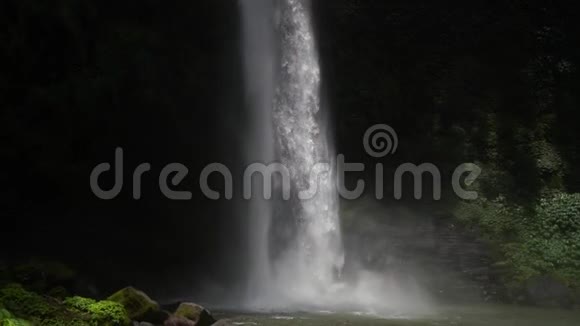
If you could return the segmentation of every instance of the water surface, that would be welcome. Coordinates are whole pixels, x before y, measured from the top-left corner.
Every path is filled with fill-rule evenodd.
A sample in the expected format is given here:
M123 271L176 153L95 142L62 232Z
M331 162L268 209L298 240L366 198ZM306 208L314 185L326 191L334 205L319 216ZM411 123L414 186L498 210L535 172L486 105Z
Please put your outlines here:
M482 305L480 306L466 306L462 307L456 306L441 307L435 312L429 315L419 316L414 317L394 314L390 316L381 317L376 315L357 313L348 314L327 312L313 313L269 313L265 314L255 313L222 313L216 314L221 318L227 318L235 325L278 326L294 325L313 326L326 325L381 326L441 326L445 325L464 326L575 326L580 325L580 311L572 311L564 310L495 305Z

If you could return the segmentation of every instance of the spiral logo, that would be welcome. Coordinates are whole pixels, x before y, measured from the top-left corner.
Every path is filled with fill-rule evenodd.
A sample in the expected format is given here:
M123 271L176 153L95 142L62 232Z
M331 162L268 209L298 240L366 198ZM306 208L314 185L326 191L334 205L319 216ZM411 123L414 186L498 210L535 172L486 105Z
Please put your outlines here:
M367 130L364 136L363 145L368 155L376 158L380 158L390 154L394 154L398 147L398 137L396 131L388 125L384 124L377 124Z

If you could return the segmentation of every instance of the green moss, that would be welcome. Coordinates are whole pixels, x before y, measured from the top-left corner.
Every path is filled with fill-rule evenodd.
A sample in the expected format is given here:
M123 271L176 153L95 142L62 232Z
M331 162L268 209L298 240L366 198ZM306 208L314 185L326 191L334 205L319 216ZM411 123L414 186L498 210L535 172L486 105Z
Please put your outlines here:
M79 297L69 298L63 302L54 298L46 297L28 291L18 284L12 284L8 286L0 289L0 302L17 317L24 318L31 321L34 325L45 326L122 326L129 325L130 321L123 307L119 304L108 301L102 301L98 302L94 300Z
M59 307L36 293L26 291L20 284L10 284L0 290L0 302L9 310L20 316L34 316L38 318L42 318L55 315Z
M67 297L64 301L65 305L73 309L75 309L79 311L89 311L90 306L96 303L96 300L93 299L76 296L68 298Z
M206 309L196 304L190 303L181 303L177 309L174 314L175 317L179 317L184 318L188 320L194 321L196 325L203 326L213 325L216 321Z
M90 299L77 296L65 299L65 304L72 309L90 315L90 322L94 325L126 325L130 324L130 320L124 307L120 303L109 301L97 301Z
M143 321L147 321L160 311L159 305L155 301L150 298L143 292L131 287L122 289L110 296L107 300L121 304L126 310L129 316L132 320Z
M180 317L186 318L191 320L195 320L199 319L199 317L203 310L203 308L197 305L183 303L185 304L181 304L175 312L174 315Z

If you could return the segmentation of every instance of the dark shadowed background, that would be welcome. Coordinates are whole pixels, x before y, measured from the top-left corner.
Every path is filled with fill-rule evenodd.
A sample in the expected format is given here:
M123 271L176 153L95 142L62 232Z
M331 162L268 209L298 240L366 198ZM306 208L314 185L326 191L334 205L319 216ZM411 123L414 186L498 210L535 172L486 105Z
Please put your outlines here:
M239 279L244 260L241 213L235 201L209 201L199 191L198 176L205 164L219 162L240 169L244 120L244 105L238 5L235 0L169 1L58 0L47 2L28 0L4 0L0 5L0 157L1 165L0 252L5 259L21 260L31 256L48 257L68 262L97 281L104 292L130 283L157 293L177 294L205 283ZM580 22L574 1L449 1L319 0L312 4L322 68L324 109L330 112L337 151L346 155L348 161L376 162L365 154L361 137L370 125L386 122L397 130L401 142L397 155L385 162L387 171L402 162L435 162L447 177L460 162L479 162L491 171L481 191L491 199L502 193L511 203L526 206L540 196L546 188L579 192L578 110L580 47ZM125 187L117 198L106 202L95 197L89 186L89 173L98 163L113 162L116 146L125 149ZM174 161L188 166L190 173L179 189L193 191L193 200L182 202L164 199L157 183L160 169ZM142 200L132 200L131 180L133 168L146 161L154 167L143 179ZM442 208L452 207L455 200L443 200ZM103 188L114 179L103 177Z

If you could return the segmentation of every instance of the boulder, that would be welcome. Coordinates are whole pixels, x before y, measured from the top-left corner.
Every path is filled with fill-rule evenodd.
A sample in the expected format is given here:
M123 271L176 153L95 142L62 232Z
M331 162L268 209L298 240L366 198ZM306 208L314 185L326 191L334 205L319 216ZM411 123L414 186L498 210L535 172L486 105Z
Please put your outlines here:
M216 321L208 310L201 306L197 304L191 303L181 303L175 312L173 316L187 319L194 322L193 326L194 325L199 326L209 326L215 323Z
M163 325L166 326L196 326L197 324L193 321L183 317L171 316L170 318L165 321Z
M134 321L133 324L133 326L155 326L155 325L148 322L140 322Z
M142 322L149 322L155 324L161 324L169 317L168 313L161 310L159 304L153 300L145 293L132 287L127 287L118 291L109 297L107 300L119 303L124 306L131 320Z

